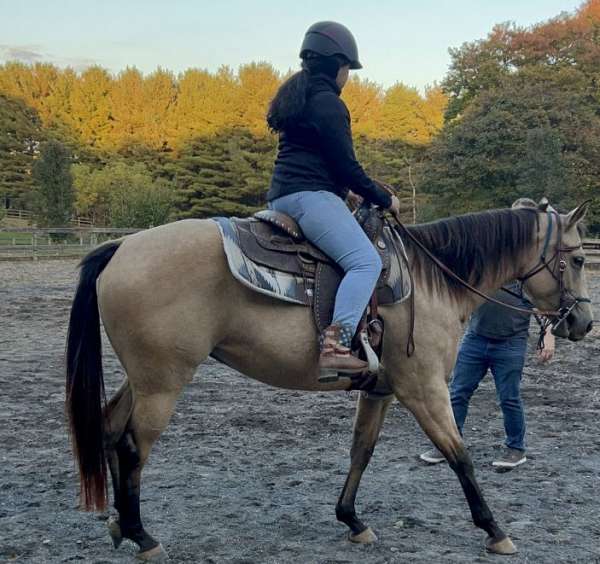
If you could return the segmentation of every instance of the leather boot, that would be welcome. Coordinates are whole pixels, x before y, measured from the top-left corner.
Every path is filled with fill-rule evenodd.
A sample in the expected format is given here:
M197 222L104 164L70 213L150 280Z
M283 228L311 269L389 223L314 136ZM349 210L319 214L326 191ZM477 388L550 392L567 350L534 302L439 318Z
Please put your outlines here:
M349 345L353 336L349 327L332 324L325 329L320 338L321 348L321 353L319 359L319 367L320 373L318 381L322 383L334 382L339 379L338 373L360 373L366 371L368 364L352 355Z

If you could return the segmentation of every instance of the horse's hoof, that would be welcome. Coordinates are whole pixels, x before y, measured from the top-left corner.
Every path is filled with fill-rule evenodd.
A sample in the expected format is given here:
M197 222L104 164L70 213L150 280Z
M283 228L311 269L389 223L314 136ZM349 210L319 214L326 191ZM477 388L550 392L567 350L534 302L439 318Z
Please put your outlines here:
M508 536L498 541L491 537L486 538L486 550L489 552L502 555L512 555L517 553L518 551L514 544Z
M107 520L107 525L109 533L115 549L116 549L122 544L123 538L119 522L115 518L111 517Z
M371 544L377 541L377 537L371 528L367 527L365 530L360 533L356 534L349 533L349 540L354 543L363 544Z
M160 543L157 546L144 552L140 552L136 555L136 559L146 562L151 562L155 564L161 564L168 561L170 559Z

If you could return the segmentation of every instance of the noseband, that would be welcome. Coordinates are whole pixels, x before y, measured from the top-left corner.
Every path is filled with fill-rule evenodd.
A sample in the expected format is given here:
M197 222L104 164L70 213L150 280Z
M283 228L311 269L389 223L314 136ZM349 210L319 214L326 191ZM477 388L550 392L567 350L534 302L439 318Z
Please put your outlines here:
M542 251L538 264L523 276L518 279L522 284L543 270L547 270L558 284L559 290L559 307L558 311L548 312L544 312L545 315L554 318L552 324L555 328L562 323L579 303L590 303L591 299L575 295L564 285L564 276L567 266L567 261L565 255L574 251L582 247L581 244L574 246L563 246L563 227L557 212L548 210L546 213L548 220L548 226ZM547 254L553 230L554 221L556 221L557 237L556 249L551 258L547 260Z

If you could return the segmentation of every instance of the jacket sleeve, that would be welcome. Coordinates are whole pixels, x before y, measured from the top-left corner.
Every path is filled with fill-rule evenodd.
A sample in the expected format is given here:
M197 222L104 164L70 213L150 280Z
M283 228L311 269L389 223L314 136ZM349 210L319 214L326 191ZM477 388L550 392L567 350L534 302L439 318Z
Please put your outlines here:
M337 180L356 193L362 196L369 201L384 208L389 208L391 204L391 195L371 180L357 160L353 146L349 113L343 101L333 93L325 93L313 99L312 121L318 133L321 152Z

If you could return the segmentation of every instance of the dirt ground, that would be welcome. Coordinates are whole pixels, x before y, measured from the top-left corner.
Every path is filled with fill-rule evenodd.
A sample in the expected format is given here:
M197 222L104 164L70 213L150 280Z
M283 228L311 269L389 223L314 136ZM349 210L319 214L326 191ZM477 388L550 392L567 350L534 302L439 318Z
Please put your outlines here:
M311 394L272 389L245 378L212 360L203 365L180 401L174 419L153 452L144 474L141 510L148 530L162 541L173 562L282 563L495 562L515 563L600 562L600 367L600 330L581 343L559 342L555 361L547 367L538 366L532 356L525 371L523 388L528 418L528 463L510 473L495 473L490 465L503 439L502 421L489 378L474 397L465 435L486 497L499 522L521 550L514 558L485 555L484 533L474 528L457 480L446 465L426 466L416 456L429 445L409 414L397 405L391 409L374 456L359 492L357 509L380 537L373 546L355 546L346 541L346 528L335 520L334 507L347 470L355 396L343 393ZM130 544L113 551L103 520L108 516L82 513L77 510L77 481L63 419L63 353L68 314L76 277L74 260L30 263L0 263L0 561L129 563L136 550ZM105 345L105 374L108 390L114 390L124 375L110 348ZM590 277L593 301L600 303L600 275Z

